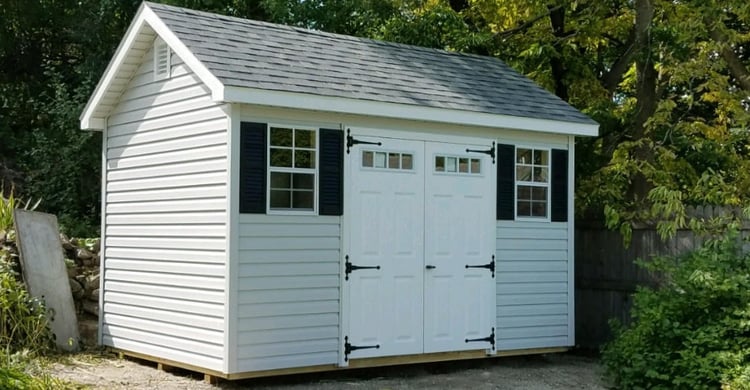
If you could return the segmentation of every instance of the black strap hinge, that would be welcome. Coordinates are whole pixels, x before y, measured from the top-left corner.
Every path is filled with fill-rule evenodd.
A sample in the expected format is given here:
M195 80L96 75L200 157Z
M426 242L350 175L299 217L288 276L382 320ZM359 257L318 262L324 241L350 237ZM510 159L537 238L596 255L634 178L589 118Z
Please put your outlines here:
M495 152L496 148L494 140L492 143L492 147L488 150L484 150L466 149L466 153L471 152L486 154L492 157L492 162L494 165L495 161Z
M346 146L347 146L346 153L349 154L350 152L350 148L355 145L358 144L362 144L377 145L379 146L383 144L380 142L374 142L364 141L358 140L352 137L350 130L351 129L347 129L347 138L346 136L347 141Z
M345 336L345 361L348 361L348 356L354 351L364 349L379 349L381 345L377 344L378 345L361 346L353 345L348 342L348 336Z
M349 274L354 271L356 270L371 269L378 269L378 271L381 267L379 265L375 266L363 266L353 265L349 260L349 255L345 255L345 280L349 280Z
M467 269L472 268L485 268L491 271L492 277L493 279L495 276L495 255L492 255L492 259L490 263L482 265L465 265L466 270Z
M495 350L495 338L496 338L495 334L495 330L494 326L491 330L491 334L488 336L483 338L469 339L465 339L466 344L467 343L472 342L487 342L491 343L491 346L492 350Z

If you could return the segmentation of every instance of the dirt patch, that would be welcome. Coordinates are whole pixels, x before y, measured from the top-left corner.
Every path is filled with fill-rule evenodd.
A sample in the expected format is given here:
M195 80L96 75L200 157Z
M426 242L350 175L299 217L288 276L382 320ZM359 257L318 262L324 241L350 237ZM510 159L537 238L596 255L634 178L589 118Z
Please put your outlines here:
M573 389L607 389L601 378L601 368L596 358L569 354L548 355L491 359L403 366L257 379L232 382L222 381L217 387L204 382L202 375L182 370L168 372L157 370L155 363L128 359L119 359L112 355L85 355L73 356L64 363L55 363L51 368L51 375L96 389L155 389L164 390L181 389L202 390L255 388L273 390L300 389L354 389L358 390L403 389L528 389L532 390Z

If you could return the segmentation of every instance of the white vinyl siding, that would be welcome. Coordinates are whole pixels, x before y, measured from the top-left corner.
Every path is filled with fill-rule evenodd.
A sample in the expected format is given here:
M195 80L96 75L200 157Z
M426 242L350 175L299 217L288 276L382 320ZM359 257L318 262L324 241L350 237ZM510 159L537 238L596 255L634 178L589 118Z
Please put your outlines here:
M336 364L338 357L341 218L329 216L295 216L242 214L239 221L238 301L232 310L238 310L237 343L238 372Z
M105 345L219 371L224 367L224 330L227 199L227 135L228 119L222 108L211 100L210 92L177 56L171 55L170 79L154 77L153 49L143 56L143 61L107 121L105 239L103 279L102 341Z
M568 267L570 259L568 251L568 223L541 223L533 221L498 221L496 234L497 330L497 347L498 351L521 349L570 346L569 335L569 304Z

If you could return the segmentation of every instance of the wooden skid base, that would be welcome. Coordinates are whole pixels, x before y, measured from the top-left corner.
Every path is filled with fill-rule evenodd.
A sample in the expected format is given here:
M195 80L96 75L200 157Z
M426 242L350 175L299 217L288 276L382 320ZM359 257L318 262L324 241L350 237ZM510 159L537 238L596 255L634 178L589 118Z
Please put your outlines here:
M541 348L504 351L499 351L494 355L487 355L485 350L479 350L422 354L383 357L354 359L350 359L348 367L340 367L336 365L323 365L303 367L257 371L228 374L166 359L159 358L144 354L116 349L120 356L128 356L157 363L159 370L169 371L172 367L176 367L204 374L204 378L207 383L216 384L219 379L235 380L255 378L331 371L399 365L488 358L542 354L566 352L569 348L561 347L554 348Z

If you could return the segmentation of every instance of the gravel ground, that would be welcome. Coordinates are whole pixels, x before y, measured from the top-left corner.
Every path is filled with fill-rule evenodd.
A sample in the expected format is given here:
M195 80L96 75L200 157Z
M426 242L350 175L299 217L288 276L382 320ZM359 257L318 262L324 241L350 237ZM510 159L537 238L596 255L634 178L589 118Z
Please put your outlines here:
M601 377L601 368L597 359L573 354L553 354L549 355L503 358L366 369L238 381L234 382L223 381L217 386L204 383L202 375L180 370L169 372L157 370L155 363L106 356L102 357L85 355L71 357L64 363L55 363L51 368L51 375L96 389L154 389L165 390L188 389L195 390L255 388L273 390L300 389L394 390L427 389L527 389L531 390L572 389L607 389Z

